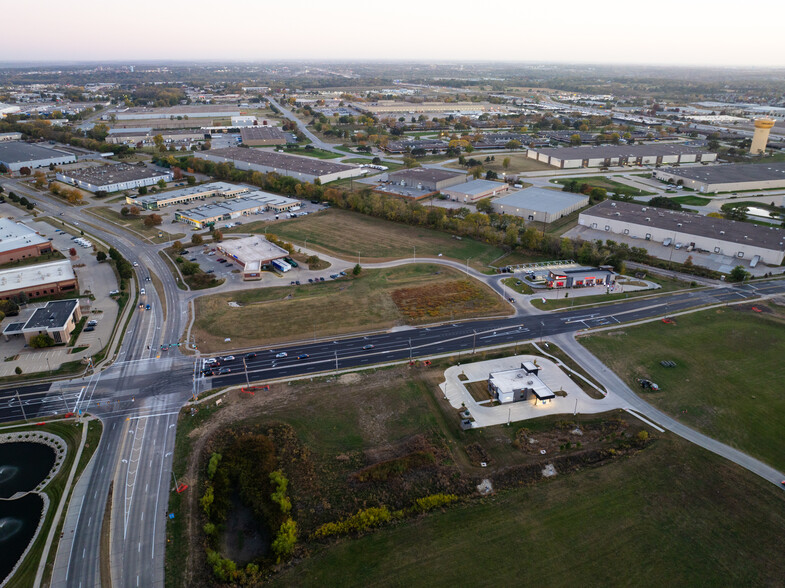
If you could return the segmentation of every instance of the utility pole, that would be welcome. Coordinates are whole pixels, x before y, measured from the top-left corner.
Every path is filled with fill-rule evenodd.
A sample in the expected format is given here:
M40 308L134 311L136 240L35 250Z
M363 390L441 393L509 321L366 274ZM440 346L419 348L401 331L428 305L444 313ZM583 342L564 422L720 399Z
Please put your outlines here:
M250 387L247 365L245 357L243 357L243 360L244 370L246 378L247 386Z
M335 366L336 372L339 368L338 367L338 358L337 349L335 352Z
M476 330L473 330L473 345L472 354L475 354L476 346Z
M410 351L409 356L409 360L411 363L413 354L411 338L409 338L409 351Z
M19 395L18 390L16 392L17 399L19 403L21 411L22 411L24 420L27 421L26 412L25 414L24 408Z

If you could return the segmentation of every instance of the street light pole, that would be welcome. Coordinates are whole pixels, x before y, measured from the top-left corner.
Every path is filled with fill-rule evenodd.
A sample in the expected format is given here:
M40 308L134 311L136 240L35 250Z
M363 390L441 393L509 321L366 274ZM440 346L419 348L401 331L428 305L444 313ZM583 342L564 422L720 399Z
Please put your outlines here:
M476 330L473 330L473 345L472 354L475 354L476 346Z
M22 411L24 420L27 421L26 412L25 414L24 408L19 395L18 390L16 392L17 399L19 403L21 411Z

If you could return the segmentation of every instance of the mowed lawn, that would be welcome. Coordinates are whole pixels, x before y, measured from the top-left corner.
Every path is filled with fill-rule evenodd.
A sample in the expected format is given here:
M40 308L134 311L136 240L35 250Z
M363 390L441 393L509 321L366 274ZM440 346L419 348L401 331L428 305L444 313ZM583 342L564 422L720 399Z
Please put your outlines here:
M355 539L344 539L314 551L311 555L272 579L273 586L556 586L752 586L779 585L785 574L785 560L782 556L782 530L785 526L785 498L779 488L704 450L672 436L666 436L636 456L541 483L462 505Z
M263 232L266 225L267 231L293 243L296 247L302 247L307 239L309 248L317 248L345 259L356 260L359 250L361 259L367 262L412 257L415 252L418 257L435 257L440 255L464 262L471 257L470 264L477 268L484 268L492 261L504 253L502 249L467 238L457 239L446 233L426 228L404 225L344 210L330 209L314 214L272 224L252 224L241 227L244 231Z
M636 378L649 378L660 386L661 392L641 392L642 397L667 413L713 437L760 459L785 472L785 452L782 445L785 428L785 363L782 358L785 335L785 309L760 303L756 307L776 312L757 313L750 310L750 306L723 308L677 317L675 325L656 322L581 338L581 342L634 388ZM663 360L676 361L677 368L665 368L658 363Z
M517 173L539 171L556 170L556 168L531 158L527 157L525 153L519 152L497 153L488 154L476 151L472 153L465 155L466 159L475 159L481 161L485 170L491 170L501 174L502 172L509 173ZM446 166L457 169L467 169L456 161L446 164ZM504 169L503 162L505 158L510 158L510 163L508 167ZM484 159L491 156L495 157L494 161L486 162Z
M496 293L480 282L466 279L463 273L453 269L430 264L418 264L393 268L363 271L359 277L350 277L318 283L254 289L197 298L195 329L196 340L202 352L374 330L407 324L420 324L480 316L496 316L509 314L513 311ZM277 279L266 275L265 280ZM241 306L230 306L230 301Z

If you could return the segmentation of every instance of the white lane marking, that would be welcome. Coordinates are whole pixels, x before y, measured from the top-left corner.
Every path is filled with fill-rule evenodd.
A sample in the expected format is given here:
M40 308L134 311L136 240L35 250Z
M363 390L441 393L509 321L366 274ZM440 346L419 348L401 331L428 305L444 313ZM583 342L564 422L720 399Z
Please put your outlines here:
M69 575L70 569L70 565L72 558L72 554L75 541L77 534L78 526L81 513L85 498L84 494L83 496L77 517L77 522L74 529L74 534L72 538L71 548L69 552L68 563L66 574L66 581ZM80 584L81 587L81 581Z

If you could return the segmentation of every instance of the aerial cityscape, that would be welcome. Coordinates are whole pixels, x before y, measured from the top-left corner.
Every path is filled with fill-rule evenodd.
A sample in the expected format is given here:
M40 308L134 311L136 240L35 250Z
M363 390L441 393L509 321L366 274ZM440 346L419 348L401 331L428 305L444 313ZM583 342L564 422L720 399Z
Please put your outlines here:
M405 1L394 7L303 2L295 6L231 0L224 5L155 3L112 6L89 0L67 9L45 0L35 10L8 6L0 23L0 549L0 587L459 586L782 586L785 575L785 363L785 64L780 40L732 14L674 2L605 14L574 0L560 10L505 1L487 8ZM776 19L785 8L760 0L748 9ZM471 43L478 31L495 34L493 43ZM368 31L386 40L369 44Z

